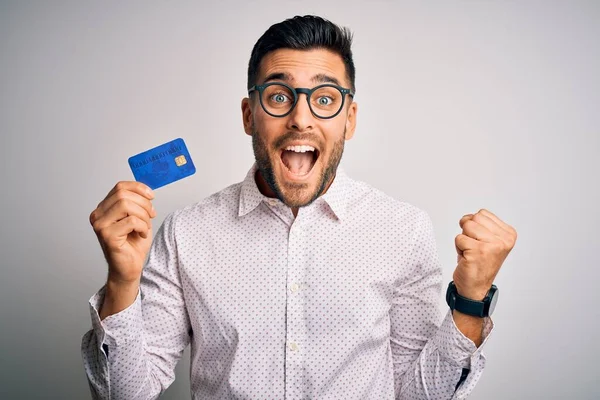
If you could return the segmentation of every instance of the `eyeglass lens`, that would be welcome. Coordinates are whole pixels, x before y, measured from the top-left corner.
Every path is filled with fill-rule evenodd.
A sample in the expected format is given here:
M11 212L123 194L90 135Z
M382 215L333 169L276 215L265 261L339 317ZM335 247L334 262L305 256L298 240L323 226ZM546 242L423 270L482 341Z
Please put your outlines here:
M335 114L341 109L342 105L343 95L337 88L329 86L322 86L311 94L309 105L314 113L320 117L329 117ZM262 103L266 111L277 116L281 116L290 111L294 104L294 94L288 87L281 85L275 84L267 87L263 90L262 99Z

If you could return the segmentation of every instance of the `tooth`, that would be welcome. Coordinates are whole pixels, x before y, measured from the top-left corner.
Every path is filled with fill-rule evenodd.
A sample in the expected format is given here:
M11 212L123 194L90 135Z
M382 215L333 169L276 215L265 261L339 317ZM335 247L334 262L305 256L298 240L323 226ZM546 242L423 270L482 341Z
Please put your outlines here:
M312 146L304 145L298 145L296 146L287 146L285 149L285 150L297 152L305 152L309 151L314 152L315 150Z

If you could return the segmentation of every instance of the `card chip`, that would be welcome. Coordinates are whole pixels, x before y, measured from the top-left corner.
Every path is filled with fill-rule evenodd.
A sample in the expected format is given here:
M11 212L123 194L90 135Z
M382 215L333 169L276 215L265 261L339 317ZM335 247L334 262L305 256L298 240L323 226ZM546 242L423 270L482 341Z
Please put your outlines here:
M187 162L187 161L184 155L181 155L175 158L175 162L178 167L186 164Z

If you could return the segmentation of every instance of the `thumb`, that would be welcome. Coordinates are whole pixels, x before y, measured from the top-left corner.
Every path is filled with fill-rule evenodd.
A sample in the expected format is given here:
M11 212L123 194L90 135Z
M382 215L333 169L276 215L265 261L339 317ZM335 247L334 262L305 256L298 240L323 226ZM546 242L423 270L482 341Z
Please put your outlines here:
M460 259L463 255L463 251L459 249L457 245L455 243L455 249L457 253L457 257L459 257L456 259L460 260Z

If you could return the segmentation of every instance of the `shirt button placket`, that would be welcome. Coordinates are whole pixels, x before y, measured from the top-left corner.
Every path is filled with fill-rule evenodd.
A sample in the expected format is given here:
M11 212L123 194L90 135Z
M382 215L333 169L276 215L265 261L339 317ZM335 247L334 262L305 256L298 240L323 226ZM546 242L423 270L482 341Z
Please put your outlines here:
M289 234L288 250L287 293L287 340L286 363L286 399L303 399L305 393L304 360L306 337L306 321L304 321L304 298L300 284L304 278L306 267L306 258L303 253L306 248L305 237L301 226L296 219L291 227Z

